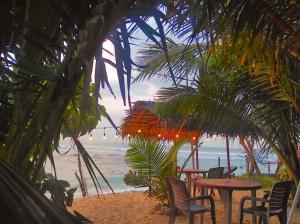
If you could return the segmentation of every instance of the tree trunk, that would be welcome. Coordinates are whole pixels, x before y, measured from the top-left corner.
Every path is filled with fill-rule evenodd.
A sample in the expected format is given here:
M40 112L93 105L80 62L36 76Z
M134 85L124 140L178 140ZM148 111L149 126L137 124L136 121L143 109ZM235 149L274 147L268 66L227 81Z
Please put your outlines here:
M239 136L238 135L239 141L239 143L242 145L249 160L249 171L248 175L253 175L254 171L259 175L261 174L260 170L257 164L253 154L254 141L250 138L243 138Z

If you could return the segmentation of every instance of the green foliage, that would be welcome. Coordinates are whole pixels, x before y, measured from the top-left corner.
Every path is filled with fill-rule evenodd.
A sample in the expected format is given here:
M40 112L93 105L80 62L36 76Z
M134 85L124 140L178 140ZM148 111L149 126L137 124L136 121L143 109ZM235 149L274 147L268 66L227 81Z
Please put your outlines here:
M247 174L244 174L239 177L238 178L242 180L254 181L259 183L261 184L263 189L266 190L271 190L272 187L277 180L274 178L266 175L252 176L249 177Z
M124 179L124 183L125 181L126 185L138 187L143 187L145 186L146 178L144 178L139 174L131 170L130 169L126 175L125 173Z
M297 173L300 168L299 162L296 157L296 151L299 140L299 111L297 103L299 99L299 81L296 75L298 70L287 60L271 60L272 49L263 49L261 42L256 38L251 39L253 49L243 49L243 44L249 40L244 32L240 37L235 39L236 43L232 43L232 38L223 38L218 45L214 45L214 51L212 55L205 54L197 58L197 49L192 45L188 45L184 48L190 50L186 53L185 51L180 54L175 49L183 48L182 45L172 44L172 49L174 53L169 55L170 61L176 76L181 77L185 67L178 69L178 65L187 65L187 72L198 70L198 75L193 81L195 85L164 88L158 92L156 99L161 103L157 112L166 117L186 116L188 114L192 117L199 128L211 134L226 134L232 137L245 137L250 136L261 144L262 154L272 150L284 164L289 174L294 180L298 181ZM140 77L142 79L156 75L161 76L169 62L159 52L153 53L153 49L149 47L149 51L143 49L143 57L148 67L142 70ZM185 76L190 77L192 73Z
M63 137L71 137L84 135L88 132L92 131L96 127L98 123L101 119L101 117L105 116L106 112L105 107L97 103L97 96L93 93L95 93L95 84L89 84L89 89L88 87L87 93L82 93L83 85L83 79L82 79L73 96L72 99L66 109L64 115L64 121L63 125L61 129L61 133ZM63 128L67 124L68 129Z
M49 193L51 197L51 200L58 205L62 206L66 205L67 206L72 206L74 195L77 189L76 187L71 189L70 185L67 181L63 180L57 180L52 174L48 173L44 175L44 177L40 183L35 184L39 186L39 190L44 194L45 193Z
M129 144L129 148L126 154L125 159L128 165L131 167L132 171L126 175L126 182L131 185L138 184L135 186L148 186L149 188L148 192L149 197L153 197L159 200L164 204L168 204L168 192L166 180L168 176L176 177L176 171L177 157L178 151L184 143L184 141L175 142L173 146L168 150L163 143L156 140L142 137L138 137L131 140Z
M285 166L281 166L279 170L279 176L280 180L285 181L290 180L290 178L287 171L284 167Z

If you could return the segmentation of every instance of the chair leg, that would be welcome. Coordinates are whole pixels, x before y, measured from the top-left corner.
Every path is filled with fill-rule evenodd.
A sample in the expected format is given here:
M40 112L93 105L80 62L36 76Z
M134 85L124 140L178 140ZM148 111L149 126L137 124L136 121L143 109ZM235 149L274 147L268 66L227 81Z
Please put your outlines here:
M215 210L211 210L211 214L212 224L216 224L216 221Z
M173 209L170 210L169 224L174 224L175 222L176 215L176 211Z
M243 213L242 208L239 215L239 224L242 224L243 222Z
M189 213L189 224L194 224L194 220L195 214L191 213Z
M262 218L263 222L263 224L268 224L268 217L267 216L263 216Z
M286 224L287 222L287 211L283 211L282 213L278 214L278 219L279 217L280 224Z

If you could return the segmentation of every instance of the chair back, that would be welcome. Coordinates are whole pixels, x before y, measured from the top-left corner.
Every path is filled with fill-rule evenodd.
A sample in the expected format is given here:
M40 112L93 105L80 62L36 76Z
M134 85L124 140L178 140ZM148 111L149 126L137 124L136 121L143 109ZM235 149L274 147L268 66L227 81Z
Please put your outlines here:
M217 167L213 168L210 168L208 172L207 179L218 179L223 178L224 168L225 167Z
M272 190L270 195L270 199L269 208L270 212L273 211L278 211L278 212L286 208L287 206L288 199L292 184L291 181L284 181L280 182L277 182L273 185Z
M237 167L235 166L231 166L230 169L230 175L234 174L232 173L237 170ZM224 168L224 172L223 177L226 178L228 177L228 168L226 168L228 167Z
M188 210L189 208L189 203L190 199L189 194L186 187L185 182L172 177L168 177L167 179L167 183L169 192L170 206L173 206L181 210Z

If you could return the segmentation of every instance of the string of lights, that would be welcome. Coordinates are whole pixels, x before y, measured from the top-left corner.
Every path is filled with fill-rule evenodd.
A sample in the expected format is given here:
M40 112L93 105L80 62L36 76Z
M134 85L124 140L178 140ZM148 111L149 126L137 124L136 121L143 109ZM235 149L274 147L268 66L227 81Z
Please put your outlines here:
M106 132L107 129L115 129L115 127L111 126L103 126L101 127L97 127L93 129L96 130L103 130L103 135L102 137L104 141L107 137ZM206 141L210 141L212 139L216 140L217 135L210 136L207 134L205 139ZM89 134L89 140L93 141L93 135L92 130ZM116 130L114 138L117 139L119 136L119 134ZM161 134L158 134L158 138L163 138ZM137 133L141 133L141 129L138 129ZM128 133L127 138L129 138L132 136L129 134ZM179 134L176 134L176 138L179 138ZM193 137L193 140L197 139L195 138L197 137ZM117 126L117 128L119 128L122 126Z
M105 140L107 136L106 135L106 130L109 129L114 129L116 128L112 126L105 126L101 127L97 127L92 130L94 130L98 129L102 129L103 131L103 139ZM93 141L91 140L93 140L93 135L92 131L89 133L89 140ZM119 135L117 131L115 133L115 138L117 139ZM119 126L115 127L118 128L121 126Z

